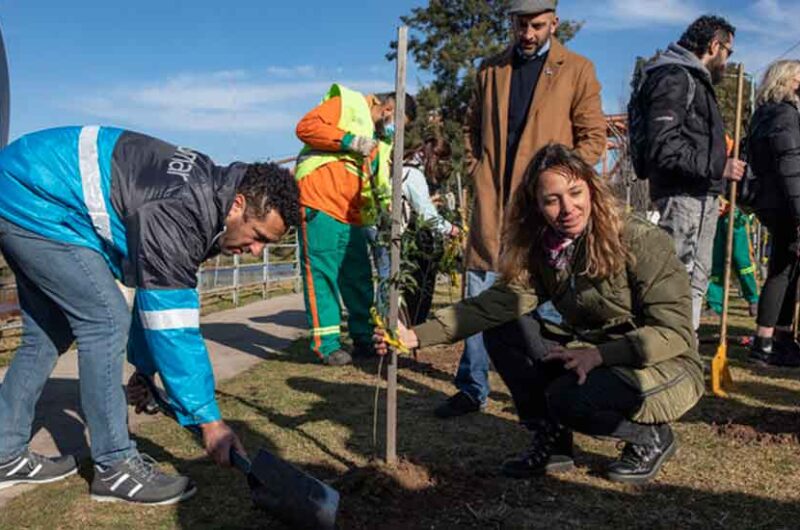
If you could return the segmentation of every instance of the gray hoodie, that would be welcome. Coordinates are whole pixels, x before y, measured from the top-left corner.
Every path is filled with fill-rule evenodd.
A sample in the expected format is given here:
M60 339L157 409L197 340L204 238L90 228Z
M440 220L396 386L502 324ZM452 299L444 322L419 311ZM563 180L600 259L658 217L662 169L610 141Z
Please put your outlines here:
M710 73L706 67L694 53L675 43L670 43L666 51L660 52L653 58L646 63L644 67L644 73L649 74L654 70L663 66L670 65L678 65L697 72L710 84L712 84Z

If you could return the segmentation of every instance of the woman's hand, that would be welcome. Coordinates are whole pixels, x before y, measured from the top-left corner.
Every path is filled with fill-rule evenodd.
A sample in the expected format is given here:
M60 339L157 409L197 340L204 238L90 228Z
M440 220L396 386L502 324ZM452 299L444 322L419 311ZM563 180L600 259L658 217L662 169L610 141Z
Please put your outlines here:
M398 339L407 347L411 350L419 347L419 341L417 336L414 331L405 327L402 322L398 321ZM383 356L387 354L389 350L389 346L386 341L386 330L377 326L374 331L373 341L377 355Z
M555 346L550 349L547 355L542 359L547 362L556 361L560 361L564 363L564 368L574 371L578 377L578 384L582 386L585 382L590 371L597 367L602 365L603 361L599 351L596 347L573 349L567 349L561 346Z

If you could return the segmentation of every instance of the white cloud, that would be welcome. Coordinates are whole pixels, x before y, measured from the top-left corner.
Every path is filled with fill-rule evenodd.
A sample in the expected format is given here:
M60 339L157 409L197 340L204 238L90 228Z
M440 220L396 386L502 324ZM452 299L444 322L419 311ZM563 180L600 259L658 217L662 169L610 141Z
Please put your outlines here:
M267 74L275 77L284 78L313 78L318 74L317 69L311 65L300 65L291 67L271 66L267 68Z
M588 16L578 18L586 20L587 28L606 29L624 29L654 25L685 25L703 12L702 8L690 0L610 0L606 2L587 2L587 8Z
M99 120L140 128L180 131L250 132L285 131L290 134L299 118L319 101L334 79L319 77L297 81L252 78L246 71L186 74L133 87L106 87L69 105ZM365 92L376 92L393 90L393 82L370 78L337 80L346 86ZM291 71L314 75L313 67L298 67L294 69L274 70L272 76L291 75Z

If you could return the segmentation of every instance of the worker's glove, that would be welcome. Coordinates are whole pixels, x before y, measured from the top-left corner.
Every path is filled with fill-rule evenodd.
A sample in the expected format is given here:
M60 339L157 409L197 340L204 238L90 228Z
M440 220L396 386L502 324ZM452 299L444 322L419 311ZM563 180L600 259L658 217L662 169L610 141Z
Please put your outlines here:
M369 156L378 145L377 141L371 138L363 136L354 136L351 141L349 147L350 151L361 155L365 157Z

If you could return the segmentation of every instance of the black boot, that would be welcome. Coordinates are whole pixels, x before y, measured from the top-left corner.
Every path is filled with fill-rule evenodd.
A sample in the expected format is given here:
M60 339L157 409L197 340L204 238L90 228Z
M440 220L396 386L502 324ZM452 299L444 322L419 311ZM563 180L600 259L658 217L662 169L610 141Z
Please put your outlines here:
M773 341L772 337L761 337L755 336L749 354L749 360L761 366L766 366L770 364L770 361L773 354Z
M529 478L542 475L549 472L562 472L571 470L574 466L573 453L573 435L571 431L555 423L544 420L540 420L527 426L532 431L532 442L528 449L517 457L504 462L501 469L503 475L514 478Z
M675 454L677 443L671 429L667 424L650 427L652 434L651 441L645 444L626 443L619 458L609 466L607 476L611 481L625 483L638 484L650 481L658 472L664 463Z
M791 367L800 367L800 346L794 338L793 333L778 330L773 343L773 353L768 363L774 366Z

